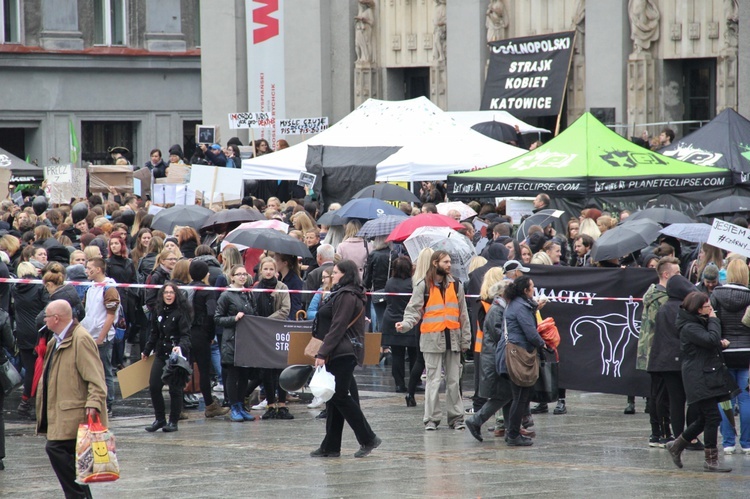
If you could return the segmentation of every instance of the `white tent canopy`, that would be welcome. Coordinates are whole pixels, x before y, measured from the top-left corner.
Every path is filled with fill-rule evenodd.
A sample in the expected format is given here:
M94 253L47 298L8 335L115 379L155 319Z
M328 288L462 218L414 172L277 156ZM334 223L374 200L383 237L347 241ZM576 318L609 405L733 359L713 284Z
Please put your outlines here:
M243 160L242 165L245 179L259 179L297 180L301 171L306 171L307 145L314 145L350 147L401 146L400 150L377 165L376 181L396 180L411 181L444 179L456 171L468 170L494 165L521 155L526 151L488 138L454 121L443 111L425 97L404 101L383 101L370 99L336 124L306 141L281 151L251 159Z
M532 126L517 118L507 111L497 110L488 110L484 111L467 111L447 112L446 114L459 124L470 128L475 125L484 122L495 121L507 124L514 127L517 125L522 134L533 133L552 133L548 130Z

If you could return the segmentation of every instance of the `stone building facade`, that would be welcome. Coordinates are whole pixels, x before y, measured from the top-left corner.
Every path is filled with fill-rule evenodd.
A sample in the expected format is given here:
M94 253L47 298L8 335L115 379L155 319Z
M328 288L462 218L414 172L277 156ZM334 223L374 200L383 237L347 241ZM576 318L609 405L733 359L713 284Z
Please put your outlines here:
M148 160L151 148L160 148L165 152L174 143L190 146L195 124L201 121L200 29L197 0L7 0L0 4L0 134L0 146L21 157L42 165L70 162L70 126L75 131L81 147L81 160L99 163L107 161L107 147L127 146L140 164Z

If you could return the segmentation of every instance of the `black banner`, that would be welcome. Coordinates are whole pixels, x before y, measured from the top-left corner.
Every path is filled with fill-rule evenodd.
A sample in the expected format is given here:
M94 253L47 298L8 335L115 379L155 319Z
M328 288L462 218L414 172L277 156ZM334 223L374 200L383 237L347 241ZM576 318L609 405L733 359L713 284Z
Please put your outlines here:
M643 306L641 301L627 298L641 298L651 284L656 282L656 273L651 269L616 269L555 267L531 265L530 276L534 282L537 294L543 294L549 298L549 302L541 311L542 317L554 317L562 341L559 347L559 386L566 389L640 396L649 396L650 380L646 372L634 369ZM624 300L609 300L601 298L624 298Z
M542 116L556 115L561 112L566 81L573 48L574 32L563 32L543 35L495 41L490 43L490 53L489 66L480 110L505 110L517 117Z
M235 347L235 353L234 360L235 366L246 367L283 369L287 366L290 332L312 332L312 321L300 321L278 320L246 315L236 324Z

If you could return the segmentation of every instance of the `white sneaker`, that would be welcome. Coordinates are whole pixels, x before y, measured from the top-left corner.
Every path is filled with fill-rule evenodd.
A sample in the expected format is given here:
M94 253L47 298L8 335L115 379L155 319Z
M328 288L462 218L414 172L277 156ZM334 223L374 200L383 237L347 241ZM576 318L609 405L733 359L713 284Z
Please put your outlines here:
M251 410L264 410L266 409L268 405L267 400L264 399L263 401L256 405L252 406Z
M222 393L224 392L224 387L222 383L217 383L213 386L212 390L213 392Z
M750 448L741 448L743 454L746 455L750 455Z
M325 406L325 402L320 398L316 396L317 397L314 397L310 404L306 406L310 409L315 409L320 408Z
M735 446L730 446L732 447L724 447L724 454L729 455L733 454L735 451Z

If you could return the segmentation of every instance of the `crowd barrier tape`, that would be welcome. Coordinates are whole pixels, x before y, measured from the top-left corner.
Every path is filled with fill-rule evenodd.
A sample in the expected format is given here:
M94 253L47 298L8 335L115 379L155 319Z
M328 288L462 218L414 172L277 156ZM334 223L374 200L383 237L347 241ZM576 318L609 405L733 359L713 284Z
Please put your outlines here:
M325 292L318 290L290 290L246 288L219 287L213 286L200 286L179 285L178 288L184 290L221 291L248 292L265 292L272 293L276 292L294 294L321 294ZM65 281L65 283L74 286L91 286L142 289L160 289L164 285L158 284L118 283L113 284L105 282L99 283L88 281ZM42 285L43 281L39 279L11 278L0 278L0 283L13 284L35 284ZM586 300L603 301L624 301L629 302L638 301L642 301L642 298L632 297L591 297ZM367 291L366 294L372 296L412 296L412 293L376 292ZM471 298L479 298L479 295L467 295L464 297Z

